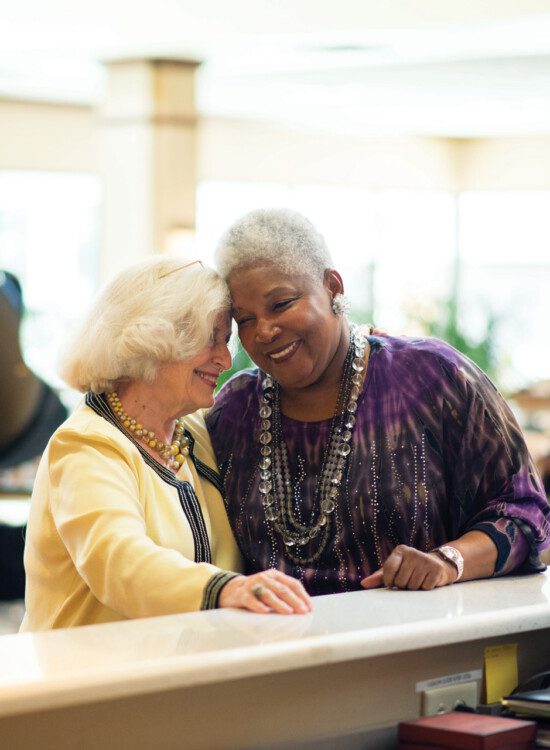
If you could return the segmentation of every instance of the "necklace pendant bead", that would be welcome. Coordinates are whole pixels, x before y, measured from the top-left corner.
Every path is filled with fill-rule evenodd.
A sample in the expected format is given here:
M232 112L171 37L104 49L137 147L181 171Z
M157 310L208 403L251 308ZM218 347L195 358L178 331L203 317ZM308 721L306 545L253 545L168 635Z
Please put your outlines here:
M262 430L265 431L269 430L271 426L271 422L270 421L266 419L261 421L261 425L260 425Z
M271 416L272 412L272 410L269 406L265 405L260 408L260 417L263 419L267 419Z
M266 431L267 432L262 432L260 436L260 442L263 446L267 445L271 442L272 438L271 434L270 433Z
M333 500L331 499L327 499L329 500L324 500L321 504L321 509L323 512L328 514L333 512L335 509L335 504Z
M357 405L356 401L350 400L350 401L347 406L347 409L350 413L354 414L357 410Z
M347 418L345 423L345 427L349 428L347 429L352 429L355 425L356 419L351 413Z
M271 507L267 507L265 511L265 515L267 520L271 522L273 522L277 520L279 516L275 509Z
M262 470L266 470L270 467L272 462L270 457L266 456L260 460L260 467Z
M259 490L261 494L266 494L270 492L272 488L272 482L268 481L264 481L266 482L260 482L259 486Z
M352 367L356 372L361 373L363 372L365 368L365 364L363 360L358 358L355 358L352 364Z
M350 444L346 443L342 443L338 448L338 452L340 456L344 457L348 456L351 450Z
M271 455L271 448L268 444L264 444L260 450L262 456L266 457Z

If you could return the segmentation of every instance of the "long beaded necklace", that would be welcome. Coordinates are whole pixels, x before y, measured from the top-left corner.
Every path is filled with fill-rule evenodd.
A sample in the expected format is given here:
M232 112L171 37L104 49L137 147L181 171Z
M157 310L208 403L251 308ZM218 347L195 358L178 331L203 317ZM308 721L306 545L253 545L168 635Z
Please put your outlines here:
M155 433L149 430L126 413L116 392L112 391L107 397L110 407L117 418L128 431L158 453L165 462L170 470L177 471L184 462L186 457L189 453L189 440L184 433L185 425L183 419L177 420L173 435L171 444L166 444L156 439Z
M351 449L350 443L356 420L357 401L360 394L365 364L365 353L368 341L353 324L350 328L350 344L345 358L335 414L332 421L319 478L316 484L312 509L312 521L309 525L300 522L293 512L293 499L299 492L292 486L287 449L282 432L280 404L280 386L269 374L262 380L262 395L260 399L260 482L259 489L266 519L280 535L284 544L285 554L296 564L303 565L317 561L327 545L332 518L340 492L340 488L345 468ZM314 540L318 540L314 552L306 552L306 547Z

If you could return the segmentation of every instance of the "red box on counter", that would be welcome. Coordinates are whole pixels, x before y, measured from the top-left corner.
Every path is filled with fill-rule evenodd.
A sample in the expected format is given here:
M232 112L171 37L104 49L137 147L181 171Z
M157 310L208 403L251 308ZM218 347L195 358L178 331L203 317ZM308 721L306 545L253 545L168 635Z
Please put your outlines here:
M420 718L414 721L399 723L398 735L401 750L530 750L535 747L537 727L536 722L462 712L452 712L444 714Z

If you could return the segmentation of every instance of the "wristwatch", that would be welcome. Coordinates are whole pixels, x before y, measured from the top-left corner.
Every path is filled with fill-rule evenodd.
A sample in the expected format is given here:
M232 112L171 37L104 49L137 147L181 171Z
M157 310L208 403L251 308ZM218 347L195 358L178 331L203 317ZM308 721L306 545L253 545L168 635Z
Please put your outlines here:
M459 550L452 546L448 545L442 545L432 551L438 554L440 558L452 564L456 569L458 574L455 580L456 582L462 577L464 566L464 560L462 555Z

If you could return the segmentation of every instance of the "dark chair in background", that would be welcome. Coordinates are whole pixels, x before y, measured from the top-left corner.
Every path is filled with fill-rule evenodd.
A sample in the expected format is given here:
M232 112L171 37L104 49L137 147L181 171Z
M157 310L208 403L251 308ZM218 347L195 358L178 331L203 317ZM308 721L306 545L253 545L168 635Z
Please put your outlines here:
M25 365L21 351L19 333L23 310L21 286L13 274L0 271L0 500L2 492L13 491L13 486L3 488L2 481L8 471L37 459L42 453L52 433L66 419L67 411L52 388L42 381ZM17 527L0 524L0 600L10 600L22 598L24 594L23 549L24 545L24 527Z

